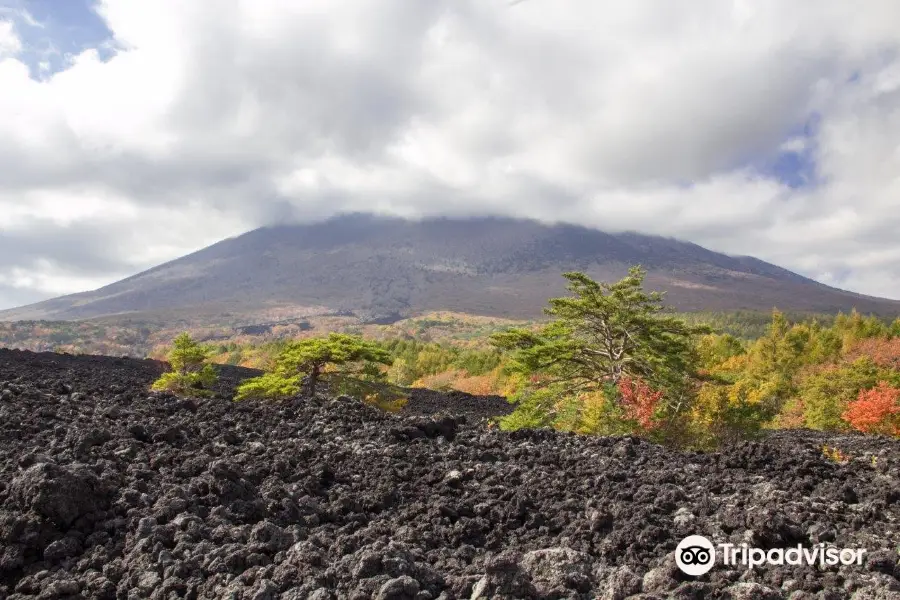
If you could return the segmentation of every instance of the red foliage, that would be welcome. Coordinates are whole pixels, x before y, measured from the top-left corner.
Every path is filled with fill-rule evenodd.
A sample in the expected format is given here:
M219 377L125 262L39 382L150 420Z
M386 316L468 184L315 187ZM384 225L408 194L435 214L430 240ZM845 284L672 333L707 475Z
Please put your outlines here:
M857 399L849 404L842 418L857 430L867 433L879 433L900 436L900 389L894 387L882 380L875 388L860 391Z
M650 431L660 425L653 416L663 396L663 391L655 391L643 381L637 378L626 377L621 378L618 383L618 388L622 398L622 405L626 412L626 418L637 421L643 429Z

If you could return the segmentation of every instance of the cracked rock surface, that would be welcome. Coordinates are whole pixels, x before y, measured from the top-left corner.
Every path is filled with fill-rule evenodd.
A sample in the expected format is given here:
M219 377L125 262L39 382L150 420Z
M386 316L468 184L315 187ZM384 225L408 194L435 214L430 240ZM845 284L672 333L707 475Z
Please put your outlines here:
M784 430L761 442L744 442L714 453L678 452L632 438L588 438L545 430L505 433L483 427L484 407L471 397L454 408L454 395L429 392L426 402L410 414L391 415L349 398L300 398L276 404L230 402L230 389L253 371L222 367L219 393L212 399L190 400L146 391L165 366L155 361L0 350L0 600L32 598L228 598L238 600L432 599L643 598L900 598L900 443L884 438ZM689 534L767 548L821 544L867 549L862 565L735 567L717 566L697 579L683 574L675 565L674 549ZM853 457L848 464L836 464L821 455L825 443Z

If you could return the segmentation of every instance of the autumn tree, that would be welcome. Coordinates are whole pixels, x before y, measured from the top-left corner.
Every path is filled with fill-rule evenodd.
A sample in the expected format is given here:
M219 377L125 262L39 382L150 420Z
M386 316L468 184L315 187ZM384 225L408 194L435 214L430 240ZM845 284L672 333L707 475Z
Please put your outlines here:
M388 378L396 384L406 386L410 385L418 379L418 374L414 364L404 358L396 358L388 371Z
M791 324L782 312L774 310L766 334L750 345L745 367L729 392L734 403L746 405L748 411L764 421L775 418L797 393L796 378L799 372L810 365L833 359L840 355L842 340L829 330L822 329L817 323L807 324Z
M759 380L774 381L779 392L789 393L792 377L801 364L801 357L805 346L809 341L808 331L792 328L785 315L777 310L773 310L772 319L765 335L757 340L750 348L747 370L747 375Z
M880 381L877 386L867 390L862 390L854 401L850 402L842 415L842 419L861 432L867 433L900 436L900 389L885 381Z
M877 366L900 372L900 337L894 337L890 338L869 338L858 342L849 349L845 356L846 359L853 360L865 356L869 357Z
M828 365L807 376L800 382L797 396L797 400L802 407L805 426L815 429L826 430L840 430L846 428L846 421L841 418L850 402L857 398L860 391L873 387L883 376L883 372L867 355L848 363L837 365Z
M691 419L693 442L698 447L710 447L726 442L754 437L758 434L769 416L751 394L739 384L727 385L720 385L713 382L705 382L698 391L691 408Z
M888 335L893 338L900 338L900 316L893 321L888 329Z
M310 338L288 343L278 355L274 362L274 367L265 375L245 381L237 390L236 399L255 398L277 399L297 395L305 386L305 392L310 396L315 395L321 382L326 381L333 387L336 383L340 388L350 389L360 382L380 380L384 378L379 365L389 365L391 361L390 354L377 343L365 340L358 336L336 333L332 333L326 338Z
M615 394L618 408L626 410L628 401L618 386L624 381L654 393L663 392L664 400L658 402L657 409L672 416L682 409L689 396L690 386L696 367L693 336L710 331L704 326L693 327L665 312L662 293L645 291L642 284L647 271L635 266L624 279L612 284L597 282L580 272L564 273L571 296L550 299L545 311L551 318L549 323L535 331L524 328L514 328L492 336L491 341L497 347L511 354L507 369L532 378L519 397L519 407L506 423L508 427L544 425L561 420L569 422L585 407L579 400L585 396ZM643 404L637 411L645 411Z
M714 370L730 359L739 356L744 355L746 351L741 341L729 334L708 334L699 337L697 341L697 353L700 367L709 372Z
M659 424L657 417L657 409L663 398L663 391L655 390L639 379L632 379L626 376L617 381L626 419L634 421L639 428L648 432L654 430Z
M848 316L840 312L835 319L833 329L842 338L845 351L857 342L864 339L889 336L891 330L881 319L873 315L867 317L863 316L854 308Z
M217 377L215 370L207 361L211 350L197 342L185 331L174 339L172 349L168 352L167 357L170 364L170 371L166 372L152 384L151 389L159 391L164 390L191 396L206 396L210 394L210 388L215 384Z

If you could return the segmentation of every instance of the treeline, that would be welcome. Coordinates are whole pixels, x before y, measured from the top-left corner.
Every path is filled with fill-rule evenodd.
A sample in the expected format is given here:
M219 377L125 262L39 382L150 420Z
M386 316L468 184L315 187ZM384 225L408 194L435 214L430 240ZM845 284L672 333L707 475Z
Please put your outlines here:
M388 352L391 364L384 369L387 381L395 385L407 387L425 387L442 390L457 389L478 394L498 393L505 378L501 372L502 353L496 349L470 348L448 343L427 342L406 337L382 340L378 344ZM266 370L273 366L278 356L290 344L291 340L278 340L261 344L238 344L232 342L208 346L210 362L241 366ZM164 354L159 349L156 354L161 358Z
M571 297L550 299L550 323L537 332L517 330L495 337L497 343L509 351L510 368L528 379L515 395L520 407L502 423L507 428L548 426L585 433L609 434L635 433L666 441L698 447L713 446L725 440L752 437L766 428L793 427L900 435L900 318L891 322L853 312L832 317L827 324L815 318L793 323L782 313L774 310L762 336L754 340L743 340L733 334L717 332L707 325L693 325L664 311L661 295L643 292L643 271L635 268L628 277L615 284L596 283L579 273L569 273Z
M456 389L476 394L501 394L518 404L515 412L499 421L504 429L547 426L587 434L638 434L658 441L703 448L734 439L753 437L768 428L794 427L900 435L900 319L888 321L854 312L825 317L805 316L798 321L776 310L769 314L755 338L748 337L749 314L738 314L733 321L688 319L665 310L662 294L643 291L644 271L635 267L625 279L612 284L598 283L579 273L566 273L571 296L549 299L547 322L503 330L490 336L490 345L472 348L405 338L363 341L361 337L343 334L303 340L281 340L257 346L228 343L206 348L206 356L212 361L266 369L266 375L244 390L243 397L280 397L300 391L303 380L331 379L347 390L361 382L388 384L383 388L362 386L360 394L371 400L381 390L408 387Z
M828 327L815 320L792 324L782 313L775 312L765 334L753 343L742 344L729 335L707 336L700 339L698 345L704 374L708 377L698 393L697 411L716 413L718 407L749 406L759 415L752 419L777 427L805 427L828 430L857 429L874 433L898 433L900 406L895 404L900 386L900 318L889 325L874 317L864 317L858 313L839 314ZM876 416L878 402L883 405Z
M0 322L0 347L16 348L38 352L50 351L74 353L88 353L110 355L129 354L143 357L150 349L150 345L147 341L150 331L142 327L119 327L89 322L51 321L17 321L15 322Z
M162 358L167 350L166 345L183 326L162 327L159 323L125 321L95 322L24 321L0 323L0 346L38 351L52 351L82 354L122 355ZM401 338L452 346L486 348L490 335L513 324L540 326L538 321L505 322L490 318L452 313L432 313L425 316L408 319L391 325L373 326L321 324L322 332L335 331L361 335L375 339ZM218 362L244 366L262 366L281 346L271 344L298 338L298 329L278 324L260 335L237 332L229 325L219 324L193 329L198 340L208 340ZM743 340L752 341L764 335L771 318L771 313L758 311L679 313L675 315L690 324L707 324L718 332L730 334ZM792 322L808 321L814 318L823 326L831 326L835 315L786 312L785 316Z
M693 419L702 424L718 423L720 431L709 427L710 435L747 434L765 427L800 427L837 431L854 429L870 433L900 435L900 318L889 324L875 317L865 317L856 312L836 315L827 326L815 319L792 323L784 314L774 311L763 336L747 343L727 334L701 336L697 344L701 379L692 410Z
M743 340L752 341L765 335L768 330L771 320L771 313L759 311L740 310L727 312L706 312L678 313L677 316L690 324L697 325L707 325L717 332L730 335ZM782 313L790 322L815 322L822 326L831 326L838 317L833 314L809 313L790 311L786 311ZM891 322L877 317L871 317L888 326Z

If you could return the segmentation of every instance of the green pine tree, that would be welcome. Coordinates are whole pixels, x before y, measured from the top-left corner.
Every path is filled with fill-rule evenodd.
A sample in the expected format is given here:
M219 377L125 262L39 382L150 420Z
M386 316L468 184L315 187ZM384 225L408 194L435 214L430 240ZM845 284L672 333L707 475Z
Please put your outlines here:
M332 391L355 391L366 382L381 381L384 377L377 365L390 365L391 357L387 350L375 342L367 341L358 336L332 332L327 338L310 338L288 343L275 360L274 368L265 375L245 381L237 390L236 399L255 398L279 399L300 393L304 380L307 394L314 396L322 380L332 384Z
M165 390L188 396L209 396L217 378L214 368L206 362L211 353L210 349L197 342L185 331L174 339L172 348L167 356L171 369L152 384L151 389L159 391Z
M511 417L506 423L550 424L565 413L571 419L571 402L565 401L582 393L599 392L617 384L623 377L642 380L656 389L666 391L667 409L671 415L685 409L696 364L694 335L710 332L706 326L691 326L664 311L662 292L644 292L643 281L647 271L634 266L625 278L613 284L597 282L580 272L564 273L572 296L550 299L546 312L552 320L537 331L516 328L492 335L491 340L496 347L511 352L508 369L531 377L532 384L524 389L520 398L519 414Z

